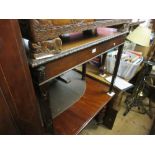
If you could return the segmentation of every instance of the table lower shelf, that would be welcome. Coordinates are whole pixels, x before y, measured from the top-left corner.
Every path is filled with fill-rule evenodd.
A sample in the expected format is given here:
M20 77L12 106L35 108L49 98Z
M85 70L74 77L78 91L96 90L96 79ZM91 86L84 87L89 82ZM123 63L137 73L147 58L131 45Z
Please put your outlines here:
M56 117L54 118L53 123L55 134L59 134L70 135L78 134L91 120L111 99L112 97L107 94L108 90L109 90L109 86L100 82L87 77L86 79L86 83L87 85L86 90L84 94L80 99L79 101L78 101L73 105L62 113Z

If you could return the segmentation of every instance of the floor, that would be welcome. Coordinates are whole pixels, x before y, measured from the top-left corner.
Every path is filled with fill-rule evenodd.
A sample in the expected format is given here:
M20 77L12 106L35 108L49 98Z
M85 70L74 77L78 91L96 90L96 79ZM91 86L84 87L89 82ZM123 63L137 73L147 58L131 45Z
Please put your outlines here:
M150 119L148 115L144 114L142 114L138 113L138 109L136 108L131 111L125 116L123 116L124 110L125 112L125 107L123 103L122 104L121 108L117 115L114 125L112 130L110 130L102 125L96 125L94 120L91 121L87 126L80 134L83 135L148 135L152 125L153 121L153 119ZM153 111L155 110L153 107Z

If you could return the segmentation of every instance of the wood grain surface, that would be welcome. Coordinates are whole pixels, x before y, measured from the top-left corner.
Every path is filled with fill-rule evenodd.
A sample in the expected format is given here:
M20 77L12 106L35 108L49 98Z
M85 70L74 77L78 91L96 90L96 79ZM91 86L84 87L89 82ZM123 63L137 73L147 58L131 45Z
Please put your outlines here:
M42 134L43 132L43 128L42 124L38 105L34 90L30 73L26 56L26 54L23 47L22 40L19 27L18 22L17 20L0 20L0 87L3 94L6 100L7 107L9 110L14 121L20 132L20 134ZM3 116L0 112L1 117L6 117L4 116Z
M89 122L110 100L112 97L106 94L109 88L108 86L104 84L87 77L86 79L87 85L87 87L85 93L81 98L81 99L68 109L58 116L53 120L53 124L55 131L56 134L68 134L66 135L78 134Z

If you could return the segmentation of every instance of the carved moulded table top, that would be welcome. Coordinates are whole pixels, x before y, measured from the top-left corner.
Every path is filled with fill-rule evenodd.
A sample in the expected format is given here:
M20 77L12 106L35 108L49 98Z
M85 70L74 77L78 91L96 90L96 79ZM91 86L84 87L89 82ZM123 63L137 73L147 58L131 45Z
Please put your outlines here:
M124 31L126 32L118 32L108 36L98 36L90 38L84 38L86 39L76 41L71 43L65 44L62 46L62 50L61 53L57 54L56 54L53 56L48 58L40 59L31 59L30 57L29 62L29 63L32 68L37 67L39 66L47 63L61 58L69 55L79 51L90 47L98 44L103 43L111 39L118 38L116 37L122 36L128 33L128 31Z

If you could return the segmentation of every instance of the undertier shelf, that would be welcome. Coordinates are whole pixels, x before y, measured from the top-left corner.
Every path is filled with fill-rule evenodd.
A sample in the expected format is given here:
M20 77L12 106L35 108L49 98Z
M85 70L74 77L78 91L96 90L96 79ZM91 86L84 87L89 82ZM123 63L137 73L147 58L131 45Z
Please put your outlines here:
M76 102L71 106L63 112L53 119L53 125L55 133L55 134L70 135L78 134L91 120L95 117L106 104L110 101L112 97L107 94L108 90L109 90L109 86L91 78L87 77L86 80L86 89L83 96Z

